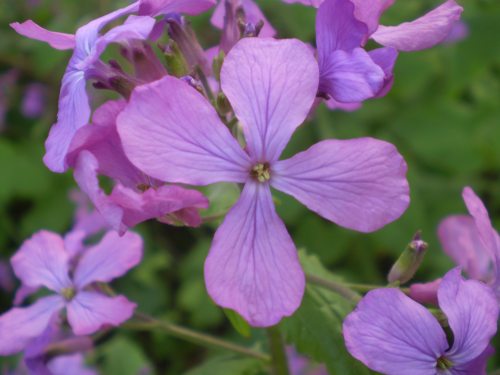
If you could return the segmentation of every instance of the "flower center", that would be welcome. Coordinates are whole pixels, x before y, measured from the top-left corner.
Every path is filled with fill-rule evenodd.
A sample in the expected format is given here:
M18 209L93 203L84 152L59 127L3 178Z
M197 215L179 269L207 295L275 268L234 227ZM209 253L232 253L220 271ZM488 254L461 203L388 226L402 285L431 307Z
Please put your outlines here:
M68 288L64 288L61 290L61 294L66 301L70 301L75 297L76 293L75 289L71 287L66 287Z
M255 165L252 169L250 173L253 178L259 182L263 183L271 179L270 167L269 163L265 162L267 163L259 163Z
M448 359L446 357L442 356L443 357L438 358L436 367L439 369L443 370L447 370L452 368L453 367L453 363Z

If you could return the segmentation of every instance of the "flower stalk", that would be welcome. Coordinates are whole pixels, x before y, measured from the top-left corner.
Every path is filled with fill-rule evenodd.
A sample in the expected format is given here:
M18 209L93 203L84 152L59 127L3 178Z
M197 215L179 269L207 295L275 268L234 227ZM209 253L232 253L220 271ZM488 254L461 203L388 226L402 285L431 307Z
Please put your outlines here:
M272 371L271 373L274 375L290 375L285 347L283 339L280 331L278 326L274 326L267 329L268 336L270 349L271 353Z

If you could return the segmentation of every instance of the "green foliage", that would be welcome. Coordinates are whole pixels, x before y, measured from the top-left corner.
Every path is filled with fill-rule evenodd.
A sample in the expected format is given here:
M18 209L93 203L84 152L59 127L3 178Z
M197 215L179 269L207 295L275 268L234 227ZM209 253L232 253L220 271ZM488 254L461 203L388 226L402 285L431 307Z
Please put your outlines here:
M253 359L249 359L225 355L213 358L209 360L197 367L185 373L184 375L212 375L216 374L245 375L262 375L266 373L262 369L262 364L260 361Z

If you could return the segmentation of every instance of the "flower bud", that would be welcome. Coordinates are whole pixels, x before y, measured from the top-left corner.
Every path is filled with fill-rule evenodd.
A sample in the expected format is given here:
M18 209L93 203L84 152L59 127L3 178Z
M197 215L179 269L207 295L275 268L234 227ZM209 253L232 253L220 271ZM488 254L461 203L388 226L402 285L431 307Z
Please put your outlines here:
M390 284L396 283L403 284L410 280L414 275L419 267L423 259L428 246L428 244L421 239L421 233L417 232L414 237L394 264L391 269L388 275L388 280Z

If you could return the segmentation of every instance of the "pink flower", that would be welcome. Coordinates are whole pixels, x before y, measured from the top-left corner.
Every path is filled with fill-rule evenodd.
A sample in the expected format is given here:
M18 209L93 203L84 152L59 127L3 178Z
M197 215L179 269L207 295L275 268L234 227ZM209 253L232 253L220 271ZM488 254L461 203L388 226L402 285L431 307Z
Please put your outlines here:
M350 140L329 140L321 142L287 160L278 159L295 130L306 118L316 97L319 78L317 63L309 47L298 40L276 40L265 38L246 38L237 43L227 56L221 71L221 86L242 126L247 144L244 150L222 122L214 109L204 97L182 80L170 77L136 88L129 103L117 120L119 133L127 156L143 173L163 181L196 185L205 185L223 181L244 184L240 199L229 212L216 233L205 266L205 278L208 291L215 302L224 307L236 310L254 326L269 326L277 323L282 317L291 315L300 305L305 282L294 244L275 209L271 193L271 186L294 197L318 214L345 227L364 232L374 231L398 218L405 210L409 201L405 162L392 144L369 138Z
M59 235L46 231L40 231L24 242L20 249L11 260L12 266L16 275L26 287L36 289L45 287L57 294L40 298L31 306L12 309L0 316L0 355L9 355L24 350L33 340L41 335L58 312L66 308L68 321L76 335L92 334L105 325L117 326L131 317L136 305L122 296L110 297L88 288L93 282L108 282L124 274L139 263L142 256L142 240L140 236L130 232L121 237L114 232L108 232L98 244L87 249L70 277L70 256L64 246L64 241Z

